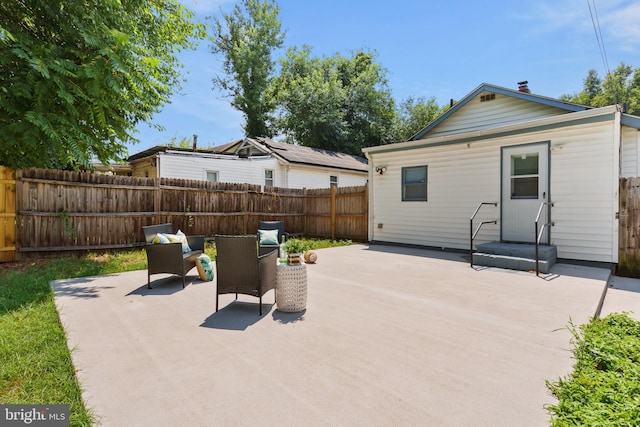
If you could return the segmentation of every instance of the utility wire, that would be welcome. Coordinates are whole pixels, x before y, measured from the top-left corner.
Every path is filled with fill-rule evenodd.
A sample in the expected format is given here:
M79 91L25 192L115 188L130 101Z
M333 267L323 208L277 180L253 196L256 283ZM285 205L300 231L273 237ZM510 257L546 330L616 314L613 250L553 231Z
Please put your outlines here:
M610 69L603 37L596 7L595 0L587 0L587 2L594 30L598 44L601 56L607 75L608 77L611 73ZM614 100L616 104L620 104L620 96L619 89L616 84L613 90Z
M608 75L610 72L609 66L605 47L598 16L597 9L595 4L595 0L587 0L587 2L593 26L600 52L603 63ZM592 2L593 4L593 11L592 8Z

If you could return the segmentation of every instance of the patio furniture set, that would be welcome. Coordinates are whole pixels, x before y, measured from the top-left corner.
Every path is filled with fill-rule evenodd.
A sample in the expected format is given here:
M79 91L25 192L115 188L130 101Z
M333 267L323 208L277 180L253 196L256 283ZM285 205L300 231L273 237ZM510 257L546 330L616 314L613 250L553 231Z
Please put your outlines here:
M279 255L280 243L287 238L283 221L261 221L259 233L255 235L215 235L216 251L216 312L219 307L219 295L233 293L247 295L259 298L259 314L262 315L262 297L271 290L275 290L274 298L279 311L288 312L299 312L305 310L307 295L307 276L305 263L293 264L280 263ZM142 227L146 243L145 247L148 263L148 282L147 287L151 289L151 274L167 273L181 276L184 289L186 282L186 274L196 266L198 257L204 253L204 236L186 236L179 231L172 235L172 224L162 224Z

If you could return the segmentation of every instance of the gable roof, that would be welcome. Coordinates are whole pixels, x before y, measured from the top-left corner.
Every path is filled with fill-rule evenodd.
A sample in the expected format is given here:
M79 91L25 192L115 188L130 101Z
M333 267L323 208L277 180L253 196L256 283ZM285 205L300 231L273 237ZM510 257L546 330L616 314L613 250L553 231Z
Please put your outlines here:
M410 138L409 141L413 141L421 139L432 130L465 106L471 101L484 92L490 92L513 98L563 110L567 112L576 112L591 109L590 107L530 93L506 88L494 85L483 83L463 98L452 107Z
M271 154L285 162L292 164L320 167L325 167L362 172L368 172L368 162L366 158L332 151L279 142L266 138L246 138L241 140L213 148L213 151L217 153L238 153L239 150L248 149L250 153L260 155Z

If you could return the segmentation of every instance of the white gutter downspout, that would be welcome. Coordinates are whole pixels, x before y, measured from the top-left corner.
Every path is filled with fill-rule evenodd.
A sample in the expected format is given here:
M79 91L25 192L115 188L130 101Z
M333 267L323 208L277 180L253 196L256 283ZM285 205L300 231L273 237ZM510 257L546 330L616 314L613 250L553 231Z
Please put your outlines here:
M620 177L622 176L621 155L621 137L622 139L621 118L622 114L621 112L622 106L618 106L618 108L614 115L613 144L613 162L612 169L613 181L612 185L613 203L612 209L613 217L612 244L613 248L612 259L612 263L618 263L619 259L619 195Z
M368 200L368 241L371 242L374 238L374 225L374 209L373 198L374 194L373 175L373 161L370 154L367 152L364 153L368 161L368 184L369 188L368 195L369 195Z

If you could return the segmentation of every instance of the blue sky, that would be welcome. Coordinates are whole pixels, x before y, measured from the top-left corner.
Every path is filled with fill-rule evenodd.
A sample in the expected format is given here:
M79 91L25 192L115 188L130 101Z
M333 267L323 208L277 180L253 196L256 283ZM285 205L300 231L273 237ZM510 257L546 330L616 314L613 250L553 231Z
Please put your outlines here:
M364 49L376 52L376 61L387 70L389 87L398 103L410 96L436 99L440 105L462 98L483 82L516 89L518 81L527 80L533 93L551 97L578 92L589 70L594 69L604 78L606 71L591 19L589 4L597 14L610 70L624 62L637 69L640 65L640 2L624 0L540 0L533 2L496 1L372 0L367 1L331 0L315 1L279 0L281 26L286 32L284 48L275 54L280 57L289 46L311 45L316 56L331 56L337 52L347 56L354 50ZM199 147L220 145L243 137L241 113L232 108L222 94L212 89L212 78L221 71L221 59L210 53L208 42L203 42L197 51L184 52L180 55L185 65L183 87L153 120L167 129L161 133L143 124L138 127L140 143L129 147L130 155L153 146L168 144L172 137L179 139L197 134ZM236 2L228 0L183 0L184 4L196 12L200 18L230 11Z

